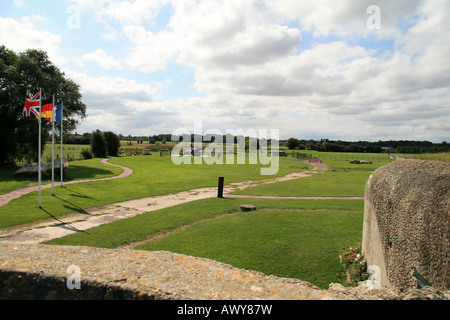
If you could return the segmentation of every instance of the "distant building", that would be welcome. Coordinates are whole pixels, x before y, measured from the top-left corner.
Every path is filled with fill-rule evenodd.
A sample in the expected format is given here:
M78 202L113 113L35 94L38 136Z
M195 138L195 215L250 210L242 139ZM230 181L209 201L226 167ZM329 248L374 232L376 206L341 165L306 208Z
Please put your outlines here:
M384 152L393 153L391 152L396 152L396 149L392 147L381 147L381 148Z

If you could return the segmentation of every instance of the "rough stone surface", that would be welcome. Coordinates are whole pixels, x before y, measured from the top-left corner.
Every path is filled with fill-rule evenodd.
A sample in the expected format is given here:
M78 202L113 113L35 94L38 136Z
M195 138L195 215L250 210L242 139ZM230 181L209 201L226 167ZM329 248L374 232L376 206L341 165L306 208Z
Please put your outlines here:
M400 289L417 287L417 281L413 274L414 268L434 287L445 290L450 288L450 234L449 215L450 181L450 163L437 161L409 160L396 160L390 164L380 168L373 173L366 184L364 224L363 229L363 252L369 264L380 266L382 286L390 286Z
M338 284L331 284L329 290L322 290L310 283L295 279L289 279L270 276L257 272L240 269L213 260L160 251L153 252L119 249L104 249L100 248L38 245L0 245L0 299L129 299L188 300L368 300L419 299L448 300L450 296L448 291L444 292L431 288L401 292L387 289L370 291L364 283L354 288L346 288ZM73 265L78 266L80 273L80 289L68 289L67 282L74 284L71 277L75 274L68 268Z
M255 272L235 268L229 265L207 259L198 258L167 252L152 252L117 249L106 249L85 247L52 246L38 245L0 245L0 298L41 299L61 298L66 299L80 298L89 299L124 299L128 298L163 299L279 299L332 299L337 297L306 282L294 279L285 279L268 276ZM80 267L81 290L69 290L66 285L67 279L71 274L66 271L71 264Z

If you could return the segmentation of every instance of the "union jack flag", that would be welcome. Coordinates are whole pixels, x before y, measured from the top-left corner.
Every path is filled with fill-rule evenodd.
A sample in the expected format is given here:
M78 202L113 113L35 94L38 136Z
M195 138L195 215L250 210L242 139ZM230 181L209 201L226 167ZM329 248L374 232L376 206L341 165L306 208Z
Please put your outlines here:
M23 109L23 116L28 117L32 116L39 117L39 108L41 96L41 92L40 92L35 95L27 99Z

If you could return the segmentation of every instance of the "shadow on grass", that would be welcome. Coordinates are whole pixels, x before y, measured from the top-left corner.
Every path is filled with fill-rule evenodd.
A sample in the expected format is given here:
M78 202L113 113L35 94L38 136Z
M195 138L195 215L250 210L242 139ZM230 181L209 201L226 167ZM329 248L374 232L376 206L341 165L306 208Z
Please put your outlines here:
M88 234L89 234L87 231L83 230L81 230L73 226L68 223L64 222L45 209L41 207L40 209L50 216L53 219L59 222L55 225L61 228L76 232L82 232Z
M77 198L91 199L95 199L91 197L79 192L72 189L66 186L67 187L63 187L67 190L71 192L70 196L79 197Z
M87 180L92 179L103 178L117 175L121 173L116 173L112 170L105 169L99 168L95 168L84 166L73 165L68 167L67 174L64 179L65 181L82 180L86 179Z
M62 198L57 195L54 195L54 197L61 201L65 203L63 206L68 209L75 212L87 215L91 215L90 213L83 208L76 204L68 200ZM72 197L84 198L85 199L93 199L93 198L68 188L65 188L71 192L69 195Z

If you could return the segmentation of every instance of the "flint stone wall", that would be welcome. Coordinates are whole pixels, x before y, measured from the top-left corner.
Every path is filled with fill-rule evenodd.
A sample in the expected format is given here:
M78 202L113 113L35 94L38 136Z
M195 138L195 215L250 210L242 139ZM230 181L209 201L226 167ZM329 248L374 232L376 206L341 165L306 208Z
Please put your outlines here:
M375 265L379 267L382 287L392 287L400 289L417 287L417 279L413 276L415 268L423 278L436 288L448 291L450 283L450 245L449 240L450 234L449 219L450 171L450 163L437 161L410 160L402 159L380 168L373 173L366 183L365 198L365 205L362 248L369 265Z

